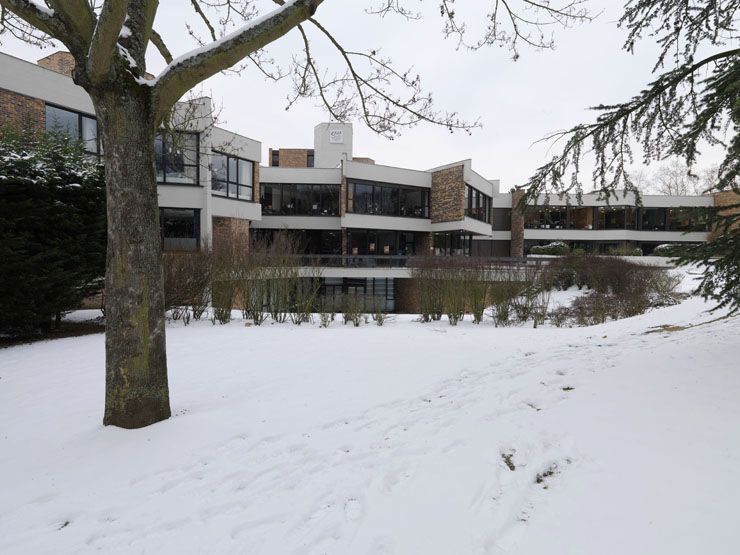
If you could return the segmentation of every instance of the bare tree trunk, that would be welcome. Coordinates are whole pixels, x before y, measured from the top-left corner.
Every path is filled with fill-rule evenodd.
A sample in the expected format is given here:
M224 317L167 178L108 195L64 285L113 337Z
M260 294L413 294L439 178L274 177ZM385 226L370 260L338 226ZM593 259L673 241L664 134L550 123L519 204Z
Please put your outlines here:
M105 288L106 341L106 390L104 424L128 428L138 428L169 418L170 413L166 357L164 297L156 179L154 164L154 145L155 129L150 96L139 90L130 91L123 87L115 90L105 90L92 95L96 108L105 156L105 169L107 193L107 258Z

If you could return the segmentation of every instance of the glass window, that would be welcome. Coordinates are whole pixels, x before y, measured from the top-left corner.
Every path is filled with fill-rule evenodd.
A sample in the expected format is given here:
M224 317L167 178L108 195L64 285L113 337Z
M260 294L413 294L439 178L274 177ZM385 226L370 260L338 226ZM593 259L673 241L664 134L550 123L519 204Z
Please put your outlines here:
M261 198L260 200L263 213L271 215L280 214L281 206L281 184L274 184L262 183L260 187Z
M100 153L98 142L97 121L94 117L87 116L80 113L64 109L46 104L45 111L46 132L62 134L74 140L81 140L84 150L95 155Z
M237 199L253 201L253 162L225 154L213 151L211 159L212 171L212 194Z
M465 216L473 218L487 223L490 222L490 213L491 199L492 198L466 184L464 191L464 196L463 203Z
M429 191L425 189L394 185L363 182L350 182L348 188L348 211L360 214L367 214L391 216L416 217L429 218Z
M198 184L198 135L194 133L173 133L166 136L158 135L155 139L155 160L157 179L160 183L175 184Z
M200 209L160 208L160 228L163 245L164 250L197 250L198 246Z
M78 113L58 108L54 106L46 105L46 128L47 132L51 132L63 134L75 140L80 139L79 117Z

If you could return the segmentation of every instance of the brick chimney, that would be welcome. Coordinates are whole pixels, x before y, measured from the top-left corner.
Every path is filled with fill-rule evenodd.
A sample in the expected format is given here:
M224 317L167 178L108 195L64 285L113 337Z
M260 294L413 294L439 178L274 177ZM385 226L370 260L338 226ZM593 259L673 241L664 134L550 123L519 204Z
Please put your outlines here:
M75 61L71 53L63 51L59 51L38 60L37 65L56 72L71 77L75 66Z

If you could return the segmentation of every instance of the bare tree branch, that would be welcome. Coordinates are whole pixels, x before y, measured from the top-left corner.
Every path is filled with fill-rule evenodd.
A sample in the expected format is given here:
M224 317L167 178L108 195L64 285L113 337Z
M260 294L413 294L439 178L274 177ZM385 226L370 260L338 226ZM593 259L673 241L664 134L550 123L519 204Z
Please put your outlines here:
M200 51L192 52L171 62L157 80L154 93L157 104L157 121L160 121L170 107L191 88L200 82L217 73L232 66L244 58L284 35L300 23L311 17L323 0L296 0L249 24Z
M64 24L52 10L44 10L37 4L29 0L0 0L0 5L40 31L51 37L66 43L66 36L67 30ZM4 23L9 21L4 17Z
M166 63L170 63L174 60L171 53L165 44L162 38L156 30L152 29L150 33L150 37L151 41L155 46Z

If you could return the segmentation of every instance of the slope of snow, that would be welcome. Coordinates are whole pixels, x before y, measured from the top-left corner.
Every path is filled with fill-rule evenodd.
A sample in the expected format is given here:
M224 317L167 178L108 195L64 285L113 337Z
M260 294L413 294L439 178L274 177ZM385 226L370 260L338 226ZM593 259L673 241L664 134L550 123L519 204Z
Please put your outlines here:
M102 335L58 340L0 350L0 553L147 553L352 554L356 553L493 554L736 553L740 490L740 318L719 319L694 297L680 305L591 328L495 328L490 324L422 324L402 316L382 327L265 325L256 329L237 321L225 326L172 324L167 335L173 418L145 429L130 431L102 427L104 345ZM645 334L652 326L709 322L680 331Z

